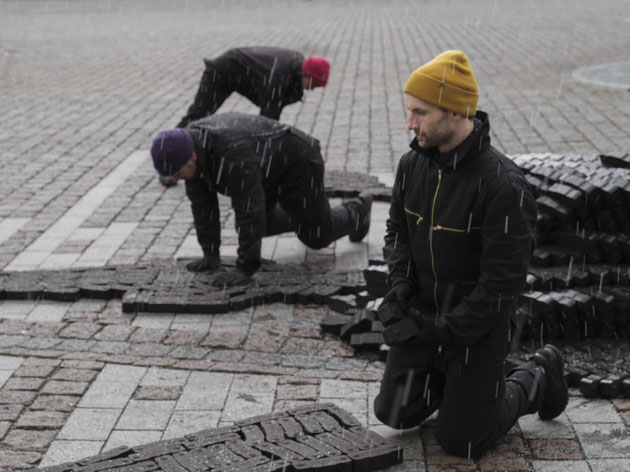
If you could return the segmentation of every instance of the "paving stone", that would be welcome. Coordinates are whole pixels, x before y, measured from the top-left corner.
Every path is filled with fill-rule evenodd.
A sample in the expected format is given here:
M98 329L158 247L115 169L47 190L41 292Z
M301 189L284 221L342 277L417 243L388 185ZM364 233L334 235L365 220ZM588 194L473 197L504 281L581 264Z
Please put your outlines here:
M0 405L0 421L15 421L18 417L23 409L23 405L15 404L7 404L3 405Z
M136 327L125 325L109 325L102 328L99 332L94 335L94 339L102 341L126 341L137 329Z
M208 371L214 364L214 362L209 360L179 360L172 366L179 369Z
M317 385L279 385L276 391L276 400L308 400L313 401L317 400Z
M173 347L154 343L145 343L141 344L130 344L127 350L127 354L134 356L164 356L168 354L173 351Z
M79 382L89 382L96 376L97 372L92 370L82 369L66 368L62 368L57 370L51 378L54 380L63 380Z
M585 455L587 459L610 458L618 458L627 457L630 453L630 439L623 423L592 423L588 424L573 424Z
M325 343L321 340L317 339L299 338L294 337L288 339L286 343L281 350L283 353L290 354L302 354L306 355L313 354L318 354L322 349Z
M201 346L206 346L216 348L236 349L242 344L246 337L246 334L241 332L235 331L233 332L223 331L221 332L210 332L200 343Z
M131 400L128 404L117 423L116 428L121 429L135 430L139 429L148 430L162 430L166 428L171 412L175 406L175 401L167 401Z
M4 385L4 389L9 390L38 390L47 379L42 378L20 377L13 377L7 381Z
M9 421L0 421L0 439L2 439L4 437L11 427L12 423Z
M40 337L51 337L55 336L65 327L65 323L57 322L47 322L45 323L33 323L29 329L23 333L29 336Z
M520 437L512 435L507 435L497 441L497 443L492 449L487 451L480 456L479 463L481 468L487 470L525 471L529 470L524 456L524 448L523 441Z
M209 351L207 348L188 346L180 346L170 351L170 356L177 359L203 359L208 355Z
M135 343L159 343L167 336L168 332L167 330L140 327L130 336L129 341Z
M41 459L42 455L41 453L32 451L18 451L4 450L2 454L0 454L0 469L9 470L18 470L31 468Z
M592 472L615 472L624 470L628 470L630 466L630 459L600 459L590 460L589 462Z
M284 341L284 337L283 337L274 333L254 333L248 335L243 346L246 351L253 351L269 353L275 353L279 351Z
M28 357L23 361L22 366L29 367L56 367L60 365L61 361L57 359L49 359L38 357Z
M64 395L39 395L31 405L30 410L43 410L52 411L69 412L73 411L79 401L79 397Z
M0 390L0 404L15 404L28 405L34 400L38 393L31 391L21 391L17 390L13 391L9 390Z
M3 443L17 450L36 451L45 451L50 445L57 433L56 431L52 430L35 431L31 430L14 429L5 436Z
M99 341L92 346L91 351L95 353L99 353L117 355L121 355L129 350L129 343L124 342L108 341Z
M87 440L102 441L106 440L113 429L121 413L121 409L97 408L77 408L72 412L59 432L57 439L64 440Z
M65 381L49 380L44 386L40 392L50 394L73 395L81 395L87 388L89 384L85 382Z
M525 438L576 438L570 421L564 412L552 421L541 421L537 415L526 415L519 418L518 423Z
M567 471L578 472L592 472L587 462L579 461L532 461L533 467L536 472L563 472Z
M47 452L44 459L39 465L42 466L49 466L53 464L60 464L67 463L71 461L77 461L83 458L87 455L91 455L98 454L104 443L103 441L75 440L54 440Z
M62 412L40 411L27 411L21 414L16 424L16 427L36 429L55 429L60 428L63 426L66 415Z
M73 322L59 332L59 336L63 338L82 339L89 339L96 333L101 329L101 326L95 323L81 322Z
M136 392L134 398L137 400L175 400L179 399L182 389L180 386L158 386L146 385L140 387Z
M583 456L579 442L573 439L529 439L529 445L532 450L534 459L541 460L576 460L583 459Z
M91 384L89 388L85 394L81 399L79 403L79 407L90 408L109 408L122 410L132 396L138 385L137 381L133 382L115 382L101 381L97 380Z
M61 367L66 368L81 369L100 370L104 367L105 363L96 361L67 360L64 360L61 365Z
M176 330L170 332L166 339L162 341L164 344L187 345L191 345L195 346L205 337L205 333L197 331L180 330Z
M607 422L614 423L618 423L620 419L612 404L606 400L588 400L582 397L573 397L569 399L569 403L565 412L569 419L574 423L593 423L597 422L602 423Z

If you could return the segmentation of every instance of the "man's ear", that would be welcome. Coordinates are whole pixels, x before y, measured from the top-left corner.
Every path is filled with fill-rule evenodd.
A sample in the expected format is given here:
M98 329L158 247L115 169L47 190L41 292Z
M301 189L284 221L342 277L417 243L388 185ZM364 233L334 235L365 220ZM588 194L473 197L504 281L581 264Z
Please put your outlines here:
M197 160L197 156L195 151L193 151L193 153L191 157L195 162Z

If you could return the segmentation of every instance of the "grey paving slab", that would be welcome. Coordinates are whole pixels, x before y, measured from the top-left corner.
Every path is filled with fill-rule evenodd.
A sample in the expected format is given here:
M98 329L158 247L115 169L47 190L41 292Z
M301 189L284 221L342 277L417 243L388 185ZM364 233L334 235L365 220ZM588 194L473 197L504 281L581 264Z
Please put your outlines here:
M181 386L186 383L190 375L190 373L186 371L171 369L149 368L140 382L140 385L167 386Z
M176 410L221 410L225 404L226 399L234 376L232 374L193 372L190 376L188 383L183 388L182 393L176 405Z
M326 379L321 381L320 396L327 399L363 399L367 397L367 392L365 383L361 382Z
M613 406L609 401L596 399L596 400L589 399L582 397L570 397L566 412L567 417L574 423L620 423L621 419Z
M14 371L18 369L23 362L23 358L19 357L8 356L4 356L0 355L0 371Z
M254 416L258 414L262 411L272 411L277 378L269 376L260 376L247 375L235 377L233 382L222 412L221 421L223 423L234 421L243 416Z
M630 437L627 428L624 424L606 423L586 423L582 424L573 424L585 454L588 459L606 458L627 458L630 454Z
M116 430L163 430L168 423L171 413L175 406L176 402L172 401L131 400L125 408L116 425Z
M44 467L79 460L83 458L98 454L103 446L103 441L77 440L56 440L50 445L39 466Z
M195 410L193 411L174 411L163 434L163 439L167 439L177 437L181 437L192 432L217 427L222 412L218 410Z
M162 431L157 431L141 430L137 431L131 430L113 430L107 441L104 445L101 452L108 451L122 446L131 447L158 441L162 438Z
M630 470L630 459L610 459L588 460L592 472L614 472Z
M89 388L79 403L80 407L89 408L87 407L102 408L116 408L120 409L124 408L132 396L138 385L138 382L117 382L95 381Z
M109 436L120 416L122 410L110 408L77 408L70 415L58 434L57 439L70 440L76 440L105 441Z
M567 471L578 472L592 472L587 462L574 460L570 461L562 461L534 461L532 462L535 472L563 472Z
M563 413L552 421L544 421L540 420L537 414L526 415L518 419L518 423L525 438L575 438L575 433L565 412Z
M101 371L95 381L103 382L139 383L148 370L143 367L129 366L113 364L107 364Z

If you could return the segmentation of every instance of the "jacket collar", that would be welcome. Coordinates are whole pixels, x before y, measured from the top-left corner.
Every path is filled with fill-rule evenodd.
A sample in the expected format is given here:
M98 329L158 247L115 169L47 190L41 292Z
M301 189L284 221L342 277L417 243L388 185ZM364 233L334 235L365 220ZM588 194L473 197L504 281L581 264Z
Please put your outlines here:
M413 139L410 145L411 149L423 156L435 162L441 168L449 167L455 170L458 167L465 164L483 152L490 146L489 125L489 121L487 113L478 110L473 120L474 120L474 129L461 143L451 150L445 153L441 153L436 147L426 149L419 146L417 138Z

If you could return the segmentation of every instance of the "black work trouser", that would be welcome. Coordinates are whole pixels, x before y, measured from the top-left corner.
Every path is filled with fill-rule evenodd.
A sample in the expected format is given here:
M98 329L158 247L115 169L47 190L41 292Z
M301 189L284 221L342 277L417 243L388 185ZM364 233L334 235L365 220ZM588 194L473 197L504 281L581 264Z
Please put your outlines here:
M267 216L266 237L291 231L295 231L299 239L307 246L314 249L324 248L336 240L351 233L356 227L356 212L351 209L352 205L342 204L331 208L324 191L324 165L318 141L296 130L283 137L279 151L275 152L272 159L278 164L285 160L290 164L278 179L268 183L265 187Z
M477 457L508 431L522 415L535 412L541 402L538 395L532 404L527 398L534 387L534 363L526 363L505 377L503 367L504 358L481 342L473 347L467 348L452 346L441 349L436 346L408 349L394 346L390 349L379 393L374 402L375 414L380 421L394 428L404 429L417 426L439 408L435 437L443 449L448 453L464 457Z
M185 116L178 123L177 128L182 128L186 126L191 122L205 117L214 114L223 103L235 90L234 86L230 84L220 76L216 69L206 67L203 73L197 93Z

